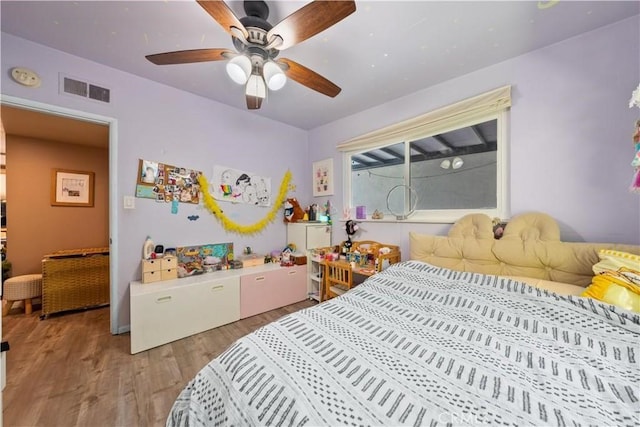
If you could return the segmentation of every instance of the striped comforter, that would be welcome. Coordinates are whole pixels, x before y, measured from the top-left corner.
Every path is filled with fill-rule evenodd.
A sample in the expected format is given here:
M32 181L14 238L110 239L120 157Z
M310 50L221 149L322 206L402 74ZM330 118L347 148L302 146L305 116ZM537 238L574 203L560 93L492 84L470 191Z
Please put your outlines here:
M640 425L640 319L636 314L578 297L563 297L502 277L458 272L415 261L396 263L343 296L287 316L244 337L202 369L177 398L167 420L167 426L260 425L429 425L617 425Z

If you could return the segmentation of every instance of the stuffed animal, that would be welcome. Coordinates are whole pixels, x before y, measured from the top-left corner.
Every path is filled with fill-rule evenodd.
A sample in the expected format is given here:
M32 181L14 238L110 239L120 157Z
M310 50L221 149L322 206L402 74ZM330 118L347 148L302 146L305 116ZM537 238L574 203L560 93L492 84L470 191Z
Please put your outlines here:
M345 231L349 238L355 234L358 230L359 228L358 224L354 221L352 220L348 220L345 224Z
M345 224L345 229L347 236L347 240L344 244L345 252L349 252L353 244L351 238L354 234L358 231L359 227L356 222L352 220L348 220Z
M284 222L297 222L303 219L305 214L304 210L300 207L299 203L296 198L287 198L284 204Z
M492 221L493 230L494 236L495 239L499 239L503 236L504 230L506 226L506 222L501 220L500 218L494 217Z

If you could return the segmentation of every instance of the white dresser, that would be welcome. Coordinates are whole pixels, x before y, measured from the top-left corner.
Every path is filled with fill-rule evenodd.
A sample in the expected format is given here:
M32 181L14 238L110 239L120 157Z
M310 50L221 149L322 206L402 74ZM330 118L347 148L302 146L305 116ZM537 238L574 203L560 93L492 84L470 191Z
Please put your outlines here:
M259 266L233 270L226 270L190 277L151 283L136 281L130 283L130 318L131 355L139 352L239 320L242 312L246 317L304 300L306 296L306 266L282 267L278 264L266 264ZM244 287L244 292L240 291L242 282Z

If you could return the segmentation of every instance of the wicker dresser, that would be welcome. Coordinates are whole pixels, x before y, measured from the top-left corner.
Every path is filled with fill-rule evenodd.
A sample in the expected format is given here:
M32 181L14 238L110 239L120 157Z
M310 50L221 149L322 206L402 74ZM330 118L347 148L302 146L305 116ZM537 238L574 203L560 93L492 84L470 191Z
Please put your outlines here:
M109 248L88 248L83 249L59 251L45 256L42 262L42 318L54 313L109 304L110 289L109 282Z

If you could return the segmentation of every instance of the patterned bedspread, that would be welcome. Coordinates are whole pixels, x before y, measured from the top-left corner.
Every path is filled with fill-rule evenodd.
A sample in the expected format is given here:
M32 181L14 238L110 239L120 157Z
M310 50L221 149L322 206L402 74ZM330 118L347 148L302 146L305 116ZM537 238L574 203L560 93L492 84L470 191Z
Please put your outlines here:
M509 279L479 274L457 272L416 261L396 263L343 296L287 316L243 338L201 370L178 397L167 420L167 426L258 425L302 425L325 426L348 425L519 425L640 425L640 320L638 315L584 298L559 296Z

